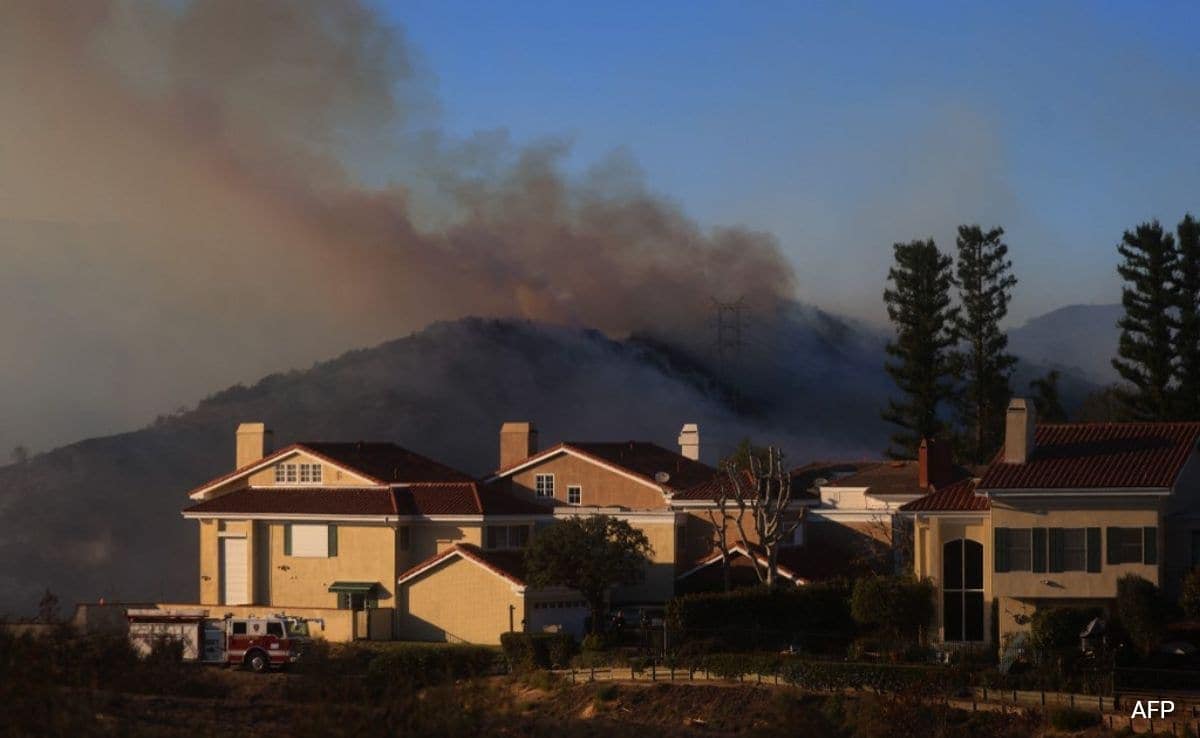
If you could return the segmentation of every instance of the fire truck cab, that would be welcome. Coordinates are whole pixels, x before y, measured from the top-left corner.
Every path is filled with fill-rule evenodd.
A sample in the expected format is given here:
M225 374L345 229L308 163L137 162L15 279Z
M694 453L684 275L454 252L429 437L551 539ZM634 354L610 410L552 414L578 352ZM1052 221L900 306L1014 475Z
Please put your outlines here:
M256 672L264 672L272 668L281 668L298 661L309 639L308 620L284 615L213 618L203 611L170 611L148 609L128 611L131 641L140 654L147 655L162 641L177 641L182 645L181 654L184 661L242 666Z

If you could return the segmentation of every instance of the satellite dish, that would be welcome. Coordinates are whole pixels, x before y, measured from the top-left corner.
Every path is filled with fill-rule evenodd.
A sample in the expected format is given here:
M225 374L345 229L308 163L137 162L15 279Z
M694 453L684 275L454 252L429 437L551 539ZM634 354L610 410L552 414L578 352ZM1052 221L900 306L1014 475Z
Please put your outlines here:
M654 476L655 481L658 483L663 484L667 483L670 479L670 474L664 471L658 471Z
M813 487L819 487L827 485L830 481L826 478L818 478L813 481Z

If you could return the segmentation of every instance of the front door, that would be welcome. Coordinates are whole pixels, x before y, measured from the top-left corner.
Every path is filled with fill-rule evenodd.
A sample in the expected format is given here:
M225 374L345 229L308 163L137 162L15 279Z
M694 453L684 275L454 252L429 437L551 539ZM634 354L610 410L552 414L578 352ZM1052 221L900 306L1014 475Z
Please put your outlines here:
M229 605L249 604L248 589L248 558L247 539L243 537L225 537L220 539L221 543L220 551L222 584L222 604Z

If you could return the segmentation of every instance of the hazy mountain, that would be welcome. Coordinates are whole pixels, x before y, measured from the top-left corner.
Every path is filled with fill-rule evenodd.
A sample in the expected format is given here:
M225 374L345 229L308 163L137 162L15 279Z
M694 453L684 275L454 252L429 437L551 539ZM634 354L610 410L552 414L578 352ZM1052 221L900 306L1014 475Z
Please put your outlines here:
M1013 352L1032 361L1049 366L1074 369L1096 384L1109 384L1119 380L1109 361L1116 355L1119 333L1116 321L1124 314L1120 304L1104 305L1070 305L1031 319L1022 326L1009 332L1010 346Z
M29 613L47 585L67 602L92 599L195 598L196 525L179 517L189 488L233 468L235 427L240 421L265 420L275 431L278 445L297 440L391 440L475 474L484 475L497 465L499 425L506 420L533 420L545 445L563 439L648 439L672 448L683 422L700 423L704 459L714 462L745 437L781 445L796 465L816 458L877 458L889 432L878 414L892 387L882 368L884 335L811 307L792 305L770 320L747 320L718 353L708 335L669 340L647 334L615 341L596 331L509 320L468 320L437 324L403 339L352 352L304 370L268 376L251 387L236 386L217 393L194 407L134 432L81 441L0 469L0 612ZM1067 375L1063 394L1071 405L1091 387ZM1019 389L1045 368L1021 365L1013 386Z

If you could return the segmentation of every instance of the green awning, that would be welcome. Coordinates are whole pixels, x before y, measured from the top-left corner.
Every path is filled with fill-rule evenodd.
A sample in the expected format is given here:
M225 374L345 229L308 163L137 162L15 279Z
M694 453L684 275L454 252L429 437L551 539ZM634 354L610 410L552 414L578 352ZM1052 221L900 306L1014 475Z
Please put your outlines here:
M337 581L330 585L328 591L338 593L365 594L369 594L375 591L380 585L376 582L367 582Z

